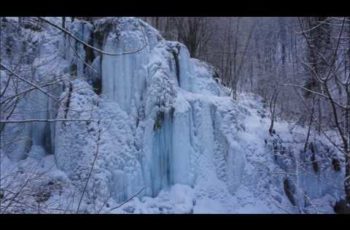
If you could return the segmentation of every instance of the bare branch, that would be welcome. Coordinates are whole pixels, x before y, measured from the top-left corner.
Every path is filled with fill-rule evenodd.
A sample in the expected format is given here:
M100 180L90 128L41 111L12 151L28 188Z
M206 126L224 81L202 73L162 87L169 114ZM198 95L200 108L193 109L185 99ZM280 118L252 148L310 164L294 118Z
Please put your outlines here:
M27 119L23 120L0 120L0 123L22 123L39 122L55 122L62 121L66 122L69 121L73 122L78 121L95 121L97 120L87 119Z
M42 17L40 17L38 18L50 25L60 30L71 37L78 42L84 45L85 46L90 48L102 54L113 56L118 56L122 55L133 54L139 52L145 48L147 47L147 39L145 35L144 34L143 28L142 27L140 22L140 24L142 32L144 36L144 45L138 49L131 51L125 51L121 53L113 53L107 52L103 50L97 48L85 42L77 37L69 31L68 30L57 25Z
M142 188L134 195L127 200L121 204L117 206L110 209L108 210L111 211L119 208L127 203L135 197L139 195L145 188L144 186L143 188Z
M291 86L299 88L309 92L315 94L324 98L328 100L332 100L333 99L328 96L323 94L309 89L300 85L292 84L280 84L283 86ZM349 109L349 108L338 103L334 101L334 104L338 106L343 109Z
M101 127L98 132L98 134L96 144L96 150L95 154L90 170L84 187L83 190L82 194L79 201L78 206L76 213L78 213L81 205L82 200L86 191L88 183L91 177L94 166L97 159L97 157L99 153L99 143L101 135ZM100 122L98 120L98 126Z
M46 95L55 100L57 100L57 98L53 95L49 93L43 89L39 86L34 83L33 83L30 81L20 76L14 72L6 66L4 64L0 63L0 66L12 74L19 79L36 88Z

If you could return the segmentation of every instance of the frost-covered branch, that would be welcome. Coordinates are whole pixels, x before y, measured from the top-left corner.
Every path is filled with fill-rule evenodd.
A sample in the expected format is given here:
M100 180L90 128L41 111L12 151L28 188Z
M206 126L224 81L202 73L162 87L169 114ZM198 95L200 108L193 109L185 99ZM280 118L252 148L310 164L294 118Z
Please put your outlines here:
M108 210L111 211L112 211L121 207L130 201L134 198L138 196L145 188L146 187L142 187L139 191L124 202L117 206L110 209Z
M87 43L80 39L76 36L66 29L53 23L46 19L42 17L39 17L39 19L56 28L63 32L78 42L84 45L85 46L90 48L102 54L112 56L118 56L122 55L133 54L139 52L145 48L146 48L148 44L147 44L145 35L143 29L141 29L143 33L144 39L144 45L138 49L130 51L126 51L119 53L113 53L107 52L103 50L97 48Z
M15 95L7 97L7 98L2 101L0 101L0 104L4 104L7 101L18 98L19 97L22 95L32 91L38 88L34 87L31 87L31 88L24 90L15 94ZM56 84L60 82L61 81L53 81L55 82L51 82L43 85L40 85L41 88Z
M96 144L96 149L95 154L90 170L82 192L78 205L76 213L78 213L83 199L85 193L87 188L88 183L91 177L93 169L97 159L99 153L99 149L101 134L101 128L99 128L98 133ZM97 124L99 127L100 122L99 120Z
M57 98L53 95L49 93L36 84L20 76L14 72L9 68L3 64L1 63L0 62L0 66L9 72L14 76L19 79L34 87L46 95L55 100L57 100Z
M39 122L55 122L62 121L66 122L69 121L73 122L80 121L94 121L96 120L88 119L26 119L22 120L0 120L0 123L22 123Z
M304 34L308 32L310 32L316 29L321 26L327 22L327 20L323 20L325 21L320 21L318 24L311 28L303 30L305 29L300 30L302 31L297 31L294 33L299 34ZM300 23L301 25L301 21L299 21Z
M77 51L72 45L70 41L71 40L68 40L69 46L73 51L74 53L80 61L82 61L85 65L91 69L96 73L98 73L98 71L84 60L83 59L79 54Z
M289 84L282 84L282 86L291 86L299 88L311 93L315 94L324 98L328 100L332 100L333 99L328 96L319 92L314 91L307 88L303 86L295 84L291 84L287 83ZM342 105L337 102L334 101L334 104L343 109L350 109L347 107Z

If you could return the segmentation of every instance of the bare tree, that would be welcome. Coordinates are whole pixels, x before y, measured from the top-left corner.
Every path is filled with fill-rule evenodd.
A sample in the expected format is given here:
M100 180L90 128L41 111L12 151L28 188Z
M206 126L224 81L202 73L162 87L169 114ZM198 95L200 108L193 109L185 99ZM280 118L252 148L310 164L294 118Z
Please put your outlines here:
M275 132L274 127L274 123L276 115L276 104L278 97L279 91L276 89L275 89L270 101L269 105L270 107L271 121L269 129L269 134L272 136Z
M313 37L313 41L308 41L309 37L307 33L314 31L318 28L322 28L322 23L325 23L325 19L320 20L319 23L310 28L303 33L308 43L309 54L312 61L311 65L305 65L312 74L312 78L309 82L306 87L300 87L310 94L319 102L321 99L325 100L330 107L331 121L338 133L339 139L331 142L337 145L336 143L341 143L341 147L340 149L344 156L345 160L345 176L344 185L346 197L346 203L350 205L350 152L349 139L350 132L348 124L349 120L350 101L349 100L350 75L343 77L339 74L339 63L344 63L339 61L340 43L343 34L345 23L345 17L342 21L340 30L337 38L334 47L330 47L327 34L326 41L322 41L324 36L318 37ZM337 87L340 87L345 96L337 99L332 89L336 81L337 83ZM327 58L323 55L326 52L332 53ZM321 33L329 33L327 29ZM320 116L318 123L321 123ZM319 125L319 130L321 126ZM321 32L315 33L318 34Z

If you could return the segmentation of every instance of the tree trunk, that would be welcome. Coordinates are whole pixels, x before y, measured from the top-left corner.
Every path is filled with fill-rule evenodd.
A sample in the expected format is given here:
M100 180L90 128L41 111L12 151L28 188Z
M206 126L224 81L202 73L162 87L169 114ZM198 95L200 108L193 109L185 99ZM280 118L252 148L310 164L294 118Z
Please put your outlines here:
M312 123L313 122L314 110L315 104L314 99L313 97L312 108L310 116L309 125L306 139L304 147L304 152L306 152L308 144L311 131Z
M66 28L65 23L66 25L66 17L62 17L62 28L66 29L64 28Z
M345 176L344 185L346 198L346 202L349 209L350 209L350 160L349 156L350 154L349 150L346 154L345 159Z

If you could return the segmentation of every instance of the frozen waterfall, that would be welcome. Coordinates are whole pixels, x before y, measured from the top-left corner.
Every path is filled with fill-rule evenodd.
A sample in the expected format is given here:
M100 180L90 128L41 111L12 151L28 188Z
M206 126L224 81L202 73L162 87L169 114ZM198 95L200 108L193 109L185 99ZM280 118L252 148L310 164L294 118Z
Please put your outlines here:
M54 100L39 91L30 92L19 104L14 113L16 119L59 119L68 121L46 122L33 122L19 125L7 124L3 136L10 140L19 137L25 137L9 147L17 154L9 156L14 160L21 160L30 157L41 160L45 155L53 154L55 163L81 192L87 183L86 203L104 205L111 199L119 204L139 193L140 199L146 196L157 197L181 188L191 194L190 205L196 202L193 197L209 205L214 200L222 202L233 210L238 203L249 206L249 196L267 204L272 201L290 205L285 193L285 187L294 187L299 205L306 205L303 199L306 193L313 199L331 194L337 197L342 195L338 184L334 185L332 181L341 181L342 172L330 172L314 173L310 167L298 174L298 178L292 176L301 164L310 160L306 156L290 157L291 153L277 139L267 136L268 118L259 117L257 110L263 110L262 103L249 99L244 102L234 101L229 95L229 90L214 80L216 73L213 67L206 63L192 58L186 46L178 42L166 40L151 26L136 18L101 18L92 23L80 20L67 22L67 29L85 42L92 44L105 52L92 51L73 39L63 35L58 37L56 30L47 29L37 43L37 54L32 62L36 72L29 72L30 80L44 84L52 80L60 80L59 84L47 88L58 100ZM278 147L289 154L289 158L276 157L273 152ZM325 147L319 148L318 153L329 154ZM325 162L322 169L330 170ZM292 204L291 210L297 209Z

